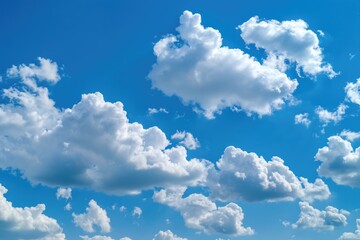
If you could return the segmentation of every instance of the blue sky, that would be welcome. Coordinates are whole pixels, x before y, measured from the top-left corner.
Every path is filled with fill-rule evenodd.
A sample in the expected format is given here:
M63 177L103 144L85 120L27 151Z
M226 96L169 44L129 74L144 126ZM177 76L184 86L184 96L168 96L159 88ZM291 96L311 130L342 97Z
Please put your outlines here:
M360 198L360 131L359 125L360 85L360 34L356 27L360 24L360 2L356 0L302 1L297 3L286 1L89 1L1 1L0 6L1 51L0 68L0 239L22 239L154 240L277 239L360 239L360 214L358 202Z

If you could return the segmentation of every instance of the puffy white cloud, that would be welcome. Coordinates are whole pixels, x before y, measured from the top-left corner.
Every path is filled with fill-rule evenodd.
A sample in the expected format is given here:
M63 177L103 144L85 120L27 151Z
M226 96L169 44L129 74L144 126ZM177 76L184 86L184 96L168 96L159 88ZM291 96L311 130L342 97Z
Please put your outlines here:
M165 231L160 231L154 236L153 240L187 240L187 238L182 238L177 236L169 230Z
M58 66L56 62L53 62L49 59L47 59L39 57L38 59L40 64L38 66L34 64L30 64L28 65L22 64L19 66L12 66L9 70L8 68L7 75L10 77L20 77L23 79L29 79L36 78L40 80L41 81L46 81L52 83L57 83L60 79L60 77L58 73Z
M359 93L360 85L360 79L359 77L355 83L347 83L346 88L345 86L346 98L351 102L360 105L360 91Z
M121 206L119 209L120 212L125 212L126 211L126 207L125 206Z
M347 217L345 217L351 213L345 210L338 210L336 207L328 206L322 211L315 208L306 202L300 202L299 205L301 213L299 218L297 222L292 225L293 228L305 228L303 229L309 228L319 230L334 230L335 227L347 225Z
M133 240L131 238L127 237L123 237L123 238L118 239L120 240Z
M85 236L81 236L80 235L81 239L86 240L114 240L114 239L108 236L104 236L98 235L91 237L90 237L86 235Z
M360 132L355 132L348 130L343 130L340 134L340 136L345 138L346 140L351 141L351 142L356 140L356 139L360 138Z
M158 108L160 109L154 108L148 108L148 114L151 115L159 113L164 113L168 114L168 111L164 108Z
M252 18L238 27L242 30L241 36L247 44L254 44L258 48L266 49L265 50L271 58L277 57L277 60L284 64L284 60L286 59L297 64L297 69L301 68L305 74L316 75L320 73L325 73L331 78L337 75L333 70L331 65L324 62L322 50L319 45L319 40L315 32L308 29L308 24L304 21L300 19L298 20L284 21L280 22L276 20L266 20L260 21L258 16L252 17ZM284 70L284 66L280 69Z
M111 227L110 224L110 219L107 215L106 211L99 206L98 205L95 200L90 200L89 205L90 206L86 208L86 213L80 214L76 214L74 213L72 214L75 224L87 232L95 232L94 226L96 225L96 226L100 227L101 231L104 232L110 232Z
M178 143L186 147L187 149L194 150L200 147L200 144L197 138L194 137L191 133L184 131L178 131L170 137L172 139L181 141Z
M234 203L230 203L223 207L219 207L208 198L200 194L192 194L184 198L182 198L186 188L175 188L173 189L164 189L154 193L153 199L157 202L173 207L179 211L188 227L200 230L208 234L217 233L232 235L251 235L255 232L249 227L245 228L242 224L244 217L241 207Z
M317 170L320 176L328 177L332 179L336 184L346 185L354 187L360 187L360 147L353 149L351 142L345 140L339 136L332 136L328 138L327 146L319 149L314 159L321 161L321 164Z
M169 35L163 38L155 44L154 50L157 60L149 74L153 87L158 89L168 96L176 95L182 99L184 103L194 105L197 112L201 112L208 118L214 118L214 113L220 113L224 108L240 109L248 113L256 113L260 115L269 115L275 110L281 108L285 101L290 98L297 87L298 81L289 79L286 74L270 66L263 65L250 56L239 49L231 49L222 45L222 38L219 31L210 27L205 28L201 23L201 14L193 14L187 10L180 16L180 25L177 29L179 37Z
M308 113L302 113L304 114L299 114L295 115L295 124L302 124L306 126L306 127L310 127L309 126L311 123L311 119L310 121Z
M262 157L253 152L249 153L241 149L230 146L225 149L224 153L216 165L218 169L209 174L208 185L212 192L212 197L225 201L231 200L236 201L240 200L251 201L289 201L299 198L308 201L327 199L330 194L328 186L320 179L316 179L314 183L309 183L307 179L302 177L298 178L284 163L282 159L278 157L274 157L268 162Z
M133 211L132 216L140 218L142 214L142 209L139 207L134 207Z
M34 207L27 207L21 208L12 206L12 203L7 200L4 195L8 191L5 187L0 184L0 239L15 240L21 239L24 240L28 239L35 240L65 240L65 235L55 219L49 217L43 214L45 210L45 204L39 204Z
M47 87L38 86L39 82L37 76L22 78L19 83L14 81L14 86L4 90L2 96L6 101L0 105L0 168L19 169L32 183L40 183L50 186L73 187L85 187L113 194L135 194L144 189L151 189L155 187L167 187L176 185L195 185L205 180L208 167L208 162L196 159L187 160L187 150L181 146L169 148L169 142L164 133L157 127L145 128L139 123L131 123L128 119L121 102L110 103L105 101L102 94L98 93L82 95L81 101L70 108L62 110L56 108L53 100L49 98Z
M331 112L325 109L320 106L315 109L315 113L317 114L319 119L324 125L325 126L331 122L335 123L335 124L341 121L342 120L346 110L349 107L343 104L340 104L335 112Z
M356 226L357 228L354 233L350 232L346 232L341 235L339 239L340 240L359 240L360 238L360 219L357 219L356 222Z
M64 208L66 211L70 211L72 208L71 204L69 203L67 203Z
M59 187L56 194L57 198L57 199L62 198L66 199L67 200L72 197L71 196L72 189L70 188L64 188L60 187L60 189Z

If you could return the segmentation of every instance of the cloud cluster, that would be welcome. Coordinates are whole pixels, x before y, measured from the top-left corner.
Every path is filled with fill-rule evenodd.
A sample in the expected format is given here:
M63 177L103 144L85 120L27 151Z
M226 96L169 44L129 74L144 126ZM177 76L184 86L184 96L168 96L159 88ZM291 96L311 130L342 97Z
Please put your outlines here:
M194 150L200 147L200 144L197 138L194 137L191 133L184 131L178 131L170 137L172 139L180 141L179 144L184 146L185 147L190 150Z
M177 236L169 230L165 231L160 231L154 236L153 240L187 240L187 238L182 238Z
M35 75L28 75L24 77L20 74L19 82L14 81L14 86L3 90L2 96L8 101L0 105L0 146L0 167L18 169L30 180L35 183L40 183L51 186L86 187L99 191L116 194L135 194L144 189L150 189L154 187L166 187L176 185L194 185L206 179L207 162L194 159L188 160L186 149L181 146L168 148L169 142L165 135L158 127L144 128L141 124L129 122L121 102L110 103L105 101L101 93L86 94L82 95L81 101L70 108L62 110L55 107L54 101L50 99L47 87L40 87L39 76ZM44 81L46 76L41 76Z
M249 153L241 149L230 146L225 149L224 153L220 159L216 164L218 170L209 175L209 186L212 191L212 197L220 200L227 201L231 200L236 201L240 200L251 201L284 201L293 200L299 198L308 201L327 199L330 194L328 186L320 179L316 179L314 183L309 183L307 179L301 177L299 178L290 170L288 166L284 165L284 161L278 157L274 157L268 162L262 157L253 152Z
M101 230L103 232L110 232L111 228L110 223L110 219L107 215L106 211L99 206L94 200L90 200L89 205L90 206L86 208L86 212L81 214L76 214L74 213L72 214L74 221L75 224L85 231L90 233L95 232L94 226L98 226Z
M260 21L258 16L252 17L252 18L238 27L242 30L241 36L247 44L255 44L256 47L264 49L268 54L272 62L276 59L278 65L283 65L282 70L286 70L285 59L297 64L297 69L301 68L304 73L314 76L320 73L325 73L331 78L337 75L333 70L331 65L324 62L322 50L319 45L319 40L315 32L308 29L308 24L304 21L300 19L298 20L284 21L280 22L276 20L266 20Z
M26 208L13 207L11 202L10 202L5 198L4 194L6 194L8 190L0 184L0 239L15 240L21 239L24 240L65 240L65 235L55 219L49 217L43 214L45 210L45 204L39 204L34 207L24 207Z
M360 147L353 149L351 142L345 140L339 136L332 136L328 138L327 146L319 149L314 159L321 161L321 164L318 169L319 176L327 177L331 178L336 184L346 185L354 187L360 187Z
M307 113L302 113L304 114L299 114L295 115L295 124L302 124L307 127L309 127L310 123L311 125L311 120L309 118L309 114Z
M72 189L70 188L64 188L60 187L60 189L59 187L56 194L57 198L57 199L62 198L66 199L67 200L72 197L71 196Z
M355 132L348 130L343 130L340 134L340 136L351 142L357 140L359 137L360 139L360 132Z
M351 213L345 210L338 210L337 208L330 206L327 207L322 211L315 208L306 202L300 202L299 205L301 213L299 218L297 222L291 225L294 228L304 228L304 229L308 228L315 229L320 231L325 230L334 230L335 227L347 225L347 217L345 217Z
M210 27L205 28L201 23L201 16L185 10L180 19L180 25L177 29L179 37L171 35L163 38L155 44L154 50L157 60L149 74L153 86L169 96L175 95L181 98L187 104L191 103L208 118L214 118L214 114L226 108L239 108L248 113L256 113L260 115L272 114L273 110L280 109L284 103L294 92L298 84L296 80L289 79L285 74L274 68L262 64L239 49L231 49L222 45L222 38L219 31Z
M90 237L86 235L82 236L81 237L80 235L81 239L86 240L114 240L113 238L106 236L98 235L91 237Z
M173 189L164 189L154 193L153 199L157 202L165 204L178 210L184 219L185 223L188 227L200 230L208 234L217 233L232 235L251 235L255 232L249 227L244 227L243 224L244 215L241 208L236 203L230 203L222 207L218 207L215 203L205 196L200 194L192 194L184 198L182 197L186 189L187 188L175 188Z
M317 114L319 119L324 125L325 126L332 122L335 124L341 121L343 118L345 114L345 112L348 107L347 105L341 104L340 104L335 112L331 112L325 109L320 106L315 109L315 113Z
M347 83L346 88L345 86L346 97L349 101L355 104L360 105L360 91L359 93L360 85L360 78L354 83Z

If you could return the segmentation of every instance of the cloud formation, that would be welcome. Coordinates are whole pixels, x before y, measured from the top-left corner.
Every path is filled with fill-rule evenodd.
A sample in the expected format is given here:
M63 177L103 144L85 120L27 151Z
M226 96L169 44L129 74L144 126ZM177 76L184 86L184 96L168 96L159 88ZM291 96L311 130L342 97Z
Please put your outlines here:
M0 184L0 239L15 240L21 239L24 240L65 240L65 235L62 229L58 224L56 220L45 215L43 213L45 210L45 204L39 204L34 207L27 207L21 208L12 206L12 203L7 200L4 195L6 194L8 190Z
M106 211L99 206L94 200L90 200L89 205L90 206L86 208L86 212L81 214L76 214L74 213L72 214L74 221L75 224L85 231L91 233L95 232L94 226L98 226L101 230L103 232L110 232L111 228L110 223L110 219L107 215Z
M355 104L360 105L360 91L359 93L360 85L360 78L354 83L347 83L346 88L345 86L346 97L349 101Z
M294 228L300 228L309 229L307 228L318 230L320 231L325 230L333 231L335 227L347 225L347 217L350 213L345 210L338 210L336 207L328 206L322 211L315 208L306 202L300 202L299 205L301 213L299 218L297 222L291 225Z
M320 106L315 109L315 113L317 114L320 121L321 122L322 122L324 126L328 125L331 121L332 122L335 124L341 121L343 118L345 114L345 112L348 107L347 105L341 104L340 104L335 112L331 112L325 109Z
M360 219L357 219L356 222L356 228L357 228L354 233L350 232L346 232L341 235L339 239L340 240L359 240L360 238Z
M61 187L57 189L57 194L56 192L57 199L62 198L66 199L67 200L72 197L71 196L72 189L70 188L63 188Z
M154 236L153 240L187 240L187 238L182 238L177 236L169 230L165 231L160 231Z
M185 147L190 150L194 150L200 147L200 144L197 138L194 137L191 133L184 131L178 131L170 137L172 139L180 141L179 144L184 146Z
M231 49L222 45L222 38L219 31L210 27L203 27L200 14L194 14L188 11L184 11L180 18L180 26L176 29L179 33L178 37L171 35L166 36L155 44L154 50L157 60L149 74L153 88L159 89L167 96L177 95L184 103L193 105L195 109L209 119L214 118L214 113L220 113L224 108L240 109L248 113L256 113L260 115L270 115L275 109L280 109L287 99L291 97L298 84L296 80L289 79L285 74L274 68L262 64L239 49Z
M240 200L251 201L290 201L299 198L308 201L328 199L330 193L328 186L320 179L316 179L314 183L309 183L307 179L302 177L298 178L284 163L282 159L278 157L274 157L268 162L262 157L253 152L249 153L241 149L230 146L225 149L224 153L220 159L216 164L218 170L209 175L208 184L212 192L211 196L217 199L225 201L236 201Z
M40 183L50 186L73 187L84 187L112 194L135 194L145 189L151 189L155 187L167 187L176 185L195 185L205 180L208 166L208 162L195 159L187 160L187 150L181 146L168 148L169 142L164 133L157 127L144 128L140 123L131 123L128 118L121 102L110 103L105 101L101 93L86 94L82 95L81 101L72 107L64 110L56 108L53 100L49 97L49 93L46 87L41 86L37 75L20 76L19 82L12 80L13 86L4 90L2 95L7 101L0 105L0 168L19 169L32 183Z
M266 20L260 21L258 16L256 16L251 18L246 22L239 26L241 30L241 36L247 44L255 44L256 47L264 49L268 54L272 61L276 60L278 65L285 65L285 59L296 64L298 69L301 68L304 73L314 76L322 72L332 78L337 75L330 64L324 62L322 50L319 45L319 40L315 32L308 29L308 24L304 21L300 19L298 20L284 21L280 22L276 20ZM284 70L287 68L283 66L284 67L278 69Z
M320 176L331 178L336 184L346 185L354 187L360 187L360 147L353 149L351 142L345 140L339 136L332 136L328 138L327 146L319 149L314 159L321 161L321 163L317 171Z
M165 204L178 210L184 219L185 223L188 227L200 230L208 234L219 233L229 235L250 235L254 234L254 230L249 227L244 227L243 224L244 215L241 208L236 204L232 202L223 207L219 207L207 197L201 194L192 194L184 198L182 197L186 189L187 188L175 188L173 189L164 189L154 193L153 199L157 202Z
M309 118L309 114L307 113L302 113L304 114L299 114L295 115L295 124L302 124L307 127L309 127L310 123L311 125L311 120Z

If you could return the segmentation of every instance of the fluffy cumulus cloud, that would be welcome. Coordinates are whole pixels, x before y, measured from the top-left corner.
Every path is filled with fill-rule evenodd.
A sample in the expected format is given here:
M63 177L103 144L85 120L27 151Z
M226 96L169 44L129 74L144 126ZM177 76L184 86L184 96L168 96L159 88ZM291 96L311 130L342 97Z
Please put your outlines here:
M73 213L73 217L75 224L81 228L85 231L90 233L95 232L94 226L98 226L101 230L103 232L110 232L111 227L110 224L110 219L107 215L107 212L98 205L95 200L90 200L89 205L90 206L86 208L86 212L82 214L77 214Z
M184 219L185 223L188 227L200 230L208 234L219 233L229 235L251 235L255 232L249 227L244 227L243 224L244 215L241 208L236 203L230 203L222 207L218 207L215 203L205 196L200 194L192 194L184 198L182 197L186 189L187 188L175 188L173 189L164 189L154 193L153 199L157 202L165 204L178 210Z
M200 147L200 144L197 138L194 137L191 133L184 131L177 131L176 133L171 136L171 139L177 140L181 142L178 143L186 147L187 149L194 150Z
M140 207L134 207L133 211L132 216L140 218L142 214L143 211L142 210Z
M360 78L354 83L347 83L346 88L345 86L346 98L351 102L360 105L360 91L359 93L360 85Z
M317 114L319 119L324 125L325 126L331 122L332 122L335 124L341 121L343 118L345 114L345 112L348 107L347 105L341 104L340 104L335 112L331 112L325 109L320 106L315 109L315 113Z
M43 213L45 210L45 204L39 204L34 207L24 207L26 208L13 207L11 202L10 202L5 198L4 194L6 194L8 190L0 184L0 239L15 240L21 239L24 240L28 239L35 240L65 240L65 236L61 228L58 224L56 220L45 215Z
M309 118L309 114L307 113L302 113L304 114L299 114L295 115L295 124L301 124L307 126L305 127L309 127L310 123L311 125L311 120Z
M131 238L127 237L123 237L123 238L118 239L120 240L133 240Z
M169 230L165 231L160 231L154 236L153 240L187 240L187 238L183 238L179 237L173 233Z
M339 239L340 240L359 240L360 238L360 219L357 219L356 222L356 226L357 228L354 233L350 232L346 232L341 235Z
M148 108L148 113L149 115L153 115L159 113L163 113L168 114L169 112L164 108L158 108L160 109L154 108Z
M256 113L260 115L269 115L276 109L280 109L286 100L290 98L297 87L297 81L288 78L286 74L273 67L264 65L239 49L231 49L222 45L222 38L219 31L210 27L204 27L201 23L201 15L185 11L180 18L180 26L176 29L179 33L178 37L171 35L163 38L155 44L154 50L157 60L149 74L153 87L160 90L165 94L169 96L175 95L181 98L184 103L193 104L196 110L202 113L208 118L214 118L214 114L226 108L240 109L248 113Z
M241 36L247 44L255 44L256 47L264 49L268 54L271 63L277 62L276 65L283 66L278 69L285 70L284 63L286 59L296 64L298 69L302 69L303 72L309 75L316 75L320 73L325 73L331 78L337 75L333 70L331 65L324 62L322 50L319 45L319 40L315 32L308 29L308 24L301 19L281 22L274 20L266 20L260 21L257 16L251 18L240 26L239 27L242 31Z
M343 130L340 134L340 136L351 142L357 140L359 137L360 139L360 132L355 132L348 130Z
M291 225L294 228L314 229L319 231L326 230L334 230L335 227L347 225L347 215L349 215L349 212L345 210L338 210L337 208L330 206L326 207L325 210L319 210L315 208L306 202L300 202L299 205L301 213L299 218L297 222Z
M319 149L314 159L321 161L318 171L319 175L330 178L337 184L346 185L354 187L360 187L360 146L354 150L351 143L339 136L333 136L328 138L327 146Z
M57 199L62 198L66 199L67 200L72 197L71 196L72 189L70 188L60 188L62 187L58 188L57 193L56 192Z
M97 235L92 237L90 237L86 235L85 236L81 236L80 235L81 239L86 240L114 240L114 239L108 236Z
M308 201L327 199L330 194L328 186L320 179L316 179L314 183L310 183L306 178L298 177L286 166L281 158L277 157L273 157L270 161L266 161L263 157L259 156L255 153L249 153L241 149L230 146L225 149L224 153L216 165L218 169L209 174L208 184L212 192L212 197L225 201L231 200L236 201L240 200L251 201L278 201L293 200L299 198Z
M0 106L0 168L19 169L32 183L40 183L50 186L73 187L85 187L113 194L135 194L144 189L150 189L154 187L167 187L175 185L194 185L205 180L208 166L208 162L195 159L187 160L187 150L181 146L169 148L169 142L164 133L157 127L144 128L140 123L130 122L121 102L110 103L105 101L101 93L84 94L79 102L71 108L65 109L57 109L54 102L49 96L48 89L39 80L54 79L53 75L25 74L18 74L18 81L11 80L14 85L2 91L3 102ZM41 66L30 64L28 68L41 68ZM14 69L21 69L27 67L22 65Z

